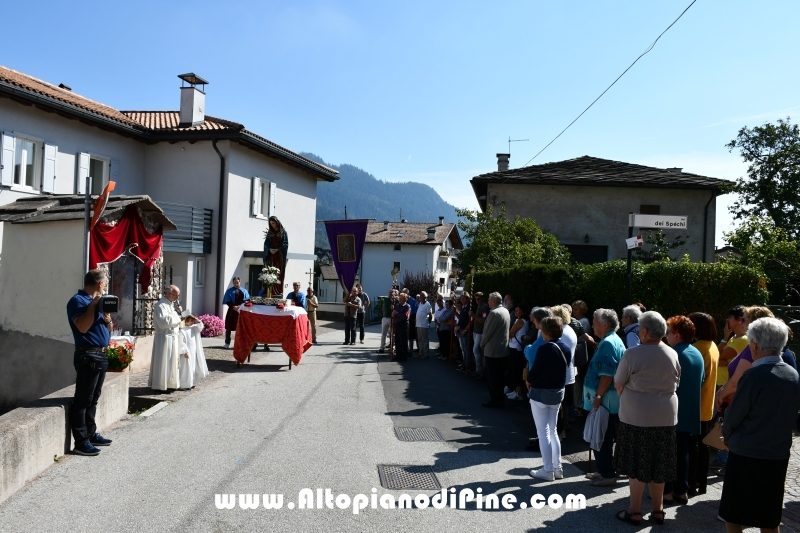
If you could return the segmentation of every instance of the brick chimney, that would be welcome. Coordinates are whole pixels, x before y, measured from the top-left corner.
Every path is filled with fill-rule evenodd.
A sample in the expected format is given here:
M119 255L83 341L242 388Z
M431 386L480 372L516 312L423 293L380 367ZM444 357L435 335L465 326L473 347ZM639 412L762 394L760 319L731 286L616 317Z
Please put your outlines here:
M500 153L496 154L497 157L498 171L505 171L509 169L509 164L510 154L505 154Z

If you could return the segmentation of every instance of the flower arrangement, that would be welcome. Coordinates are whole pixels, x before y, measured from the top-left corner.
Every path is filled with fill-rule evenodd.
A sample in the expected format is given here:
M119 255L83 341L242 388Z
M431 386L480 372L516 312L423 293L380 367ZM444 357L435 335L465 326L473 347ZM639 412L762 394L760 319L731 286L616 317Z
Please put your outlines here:
M109 362L109 370L123 370L128 367L133 360L134 345L132 343L125 341L112 341L106 350L106 354Z
M258 278L264 286L269 286L274 285L280 282L280 269L271 265L263 267L261 273Z
M201 337L216 337L225 332L225 325L223 320L215 315L206 314L198 317L203 324L204 328L201 333Z

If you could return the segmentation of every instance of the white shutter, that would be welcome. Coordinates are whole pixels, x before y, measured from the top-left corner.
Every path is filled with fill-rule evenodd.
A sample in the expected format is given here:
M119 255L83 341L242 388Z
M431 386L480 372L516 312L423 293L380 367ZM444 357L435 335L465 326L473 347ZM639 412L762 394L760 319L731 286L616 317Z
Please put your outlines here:
M276 191L276 186L274 182L269 182L269 211L268 216L275 216L275 207L276 203L275 199Z
M78 153L78 167L76 189L77 194L85 194L85 189L86 179L89 175L90 163L90 154L86 153Z
M110 174L111 174L110 180L115 182L115 183L119 184L120 172L120 161L112 159L110 163L111 170Z
M256 216L260 214L260 194L261 180L256 177L252 177L252 192L251 215Z
M0 184L7 186L13 185L14 158L15 150L15 138L12 133L7 132L3 132L1 144L2 148L2 153L0 156L0 164L2 167L0 170Z
M58 150L57 146L48 144L44 144L44 158L42 180L42 192L54 193L56 185L56 161Z

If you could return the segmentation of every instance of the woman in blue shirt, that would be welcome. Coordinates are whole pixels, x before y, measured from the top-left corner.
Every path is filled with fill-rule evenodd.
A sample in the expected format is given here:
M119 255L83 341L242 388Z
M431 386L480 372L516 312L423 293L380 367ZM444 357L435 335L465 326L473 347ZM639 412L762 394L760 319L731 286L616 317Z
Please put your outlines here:
M667 320L667 341L677 353L681 372L679 385L676 392L678 399L678 422L676 426L677 464L677 476L676 481L665 483L664 502L688 503L689 452L693 440L699 439L701 431L701 388L705 377L703 355L691 344L695 334L695 326L687 316L673 316Z

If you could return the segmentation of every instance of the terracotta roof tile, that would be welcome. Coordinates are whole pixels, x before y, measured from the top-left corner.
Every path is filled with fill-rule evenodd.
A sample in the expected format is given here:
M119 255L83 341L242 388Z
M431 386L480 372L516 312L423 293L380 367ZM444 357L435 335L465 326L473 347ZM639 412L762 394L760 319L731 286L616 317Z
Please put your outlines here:
M461 249L463 244L454 223L445 223L441 225L432 223L389 222L388 230L384 229L384 222L369 222L365 243L415 244L428 244L435 245L443 243L447 237L451 237L451 241L454 248ZM428 228L436 229L434 239L428 240Z
M79 95L71 91L5 67L0 66L0 79L21 89L30 91L80 108L85 110L125 124L131 126L139 125L121 112L111 107Z
M233 122L213 117L206 115L204 123L196 126L191 126L183 127L179 126L180 120L178 111L121 111L122 114L145 128L156 131L228 130L235 131L240 131L244 129L243 125Z

